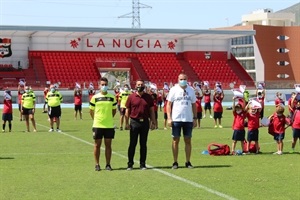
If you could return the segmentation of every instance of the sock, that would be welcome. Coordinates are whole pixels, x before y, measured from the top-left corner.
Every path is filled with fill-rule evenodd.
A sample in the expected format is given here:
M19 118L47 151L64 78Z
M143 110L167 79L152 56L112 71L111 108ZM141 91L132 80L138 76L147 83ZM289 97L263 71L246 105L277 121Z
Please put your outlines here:
M12 128L12 124L10 122L9 124L9 130L13 129Z
M2 130L5 130L5 124L2 125Z

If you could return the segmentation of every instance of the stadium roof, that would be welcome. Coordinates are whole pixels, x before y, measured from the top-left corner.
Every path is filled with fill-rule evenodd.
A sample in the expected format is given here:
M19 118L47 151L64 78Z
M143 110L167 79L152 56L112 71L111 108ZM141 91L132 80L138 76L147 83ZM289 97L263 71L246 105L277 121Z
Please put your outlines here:
M0 36L3 37L23 36L32 37L90 37L101 38L99 37L127 38L142 37L150 39L153 38L158 38L162 39L165 38L188 39L227 39L239 37L255 35L255 30L214 30L180 29L143 29L121 28L103 28L81 27L65 27L43 26L0 26Z

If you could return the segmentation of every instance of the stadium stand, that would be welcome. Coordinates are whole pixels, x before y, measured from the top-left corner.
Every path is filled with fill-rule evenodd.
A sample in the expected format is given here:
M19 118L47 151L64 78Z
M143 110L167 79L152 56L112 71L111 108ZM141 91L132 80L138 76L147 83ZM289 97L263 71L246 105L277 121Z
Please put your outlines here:
M213 84L217 81L223 83L224 87L229 87L229 83L234 82L238 85L245 84L248 88L254 87L254 83L252 79L248 74L233 56L227 60L227 52L210 52L210 58L206 57L207 52L193 51L177 53L141 52L137 53L111 52L76 52L54 51L29 51L29 65L28 69L21 70L17 70L11 66L1 66L0 74L2 84L4 81L7 85L16 79L25 78L27 82L34 86L39 86L44 87L44 83L48 81L52 83L61 83L60 87L68 89L72 89L76 82L89 84L88 83L93 82L95 86L100 77L100 72L101 68L114 68L128 70L130 69L131 75L131 81L133 84L136 79L142 79L156 83L158 87L163 87L164 82L171 83L176 83L179 72L183 72L187 74L190 82L201 81L208 81Z

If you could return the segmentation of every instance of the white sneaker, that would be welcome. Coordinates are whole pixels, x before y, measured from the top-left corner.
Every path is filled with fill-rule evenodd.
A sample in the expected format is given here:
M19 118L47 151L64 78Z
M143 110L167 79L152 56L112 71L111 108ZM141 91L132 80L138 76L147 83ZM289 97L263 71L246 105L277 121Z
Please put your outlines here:
M166 126L164 129L165 130L167 130Z
M282 151L278 151L278 155L282 155L284 153Z
M47 132L53 132L55 130L51 129Z
M203 118L206 118L206 115L203 115Z
M63 132L59 129L56 129L56 132Z
M210 118L214 118L211 116L210 114Z

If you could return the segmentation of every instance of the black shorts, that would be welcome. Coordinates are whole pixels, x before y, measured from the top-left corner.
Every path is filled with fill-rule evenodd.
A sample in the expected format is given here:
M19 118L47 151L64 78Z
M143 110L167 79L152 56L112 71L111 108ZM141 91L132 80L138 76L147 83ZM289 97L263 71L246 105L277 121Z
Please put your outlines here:
M79 105L75 105L74 109L76 110L74 111L82 111L82 105L81 104Z
M205 103L204 105L204 109L207 110L211 110L211 103L209 102L210 103Z
M164 119L167 120L167 113L164 113Z
M155 119L158 119L158 111L154 111L155 117Z
M299 138L300 138L300 129L293 128L293 137L294 139Z
M120 115L124 116L126 111L126 108L120 108Z
M214 112L214 114L213 118L216 119L221 119L222 117L222 113L224 112Z
M34 108L30 108L30 109L22 107L23 113L21 114L25 115L29 115L34 114L33 109Z
M237 141L244 141L245 139L245 130L234 130L232 137L232 140Z
M61 108L60 106L52 107L48 106L48 116L51 118L55 118L53 117L59 118L61 115Z
M18 108L20 112L22 107L21 104L18 104Z
M197 112L197 119L202 119L202 112Z
M3 113L2 116L2 120L5 121L12 121L13 120L13 116L12 113Z
M264 116L264 108L262 108L260 114L260 115L261 120Z
M93 131L93 138L94 140L101 139L104 137L106 139L114 139L115 131L115 129L113 128L94 128L92 129Z
M255 130L248 130L248 134L247 139L248 142L253 141L258 141L259 130L257 129L253 129Z

